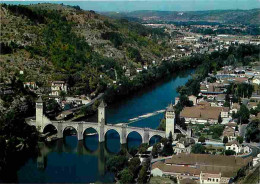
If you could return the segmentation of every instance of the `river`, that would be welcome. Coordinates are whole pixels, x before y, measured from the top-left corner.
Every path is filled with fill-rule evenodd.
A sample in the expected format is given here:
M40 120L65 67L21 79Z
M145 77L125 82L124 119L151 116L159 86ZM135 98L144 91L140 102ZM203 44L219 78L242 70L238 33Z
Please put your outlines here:
M67 136L60 140L47 144L40 143L40 153L38 157L28 159L18 170L10 171L11 177L5 176L5 178L0 180L4 181L26 183L60 183L64 182L69 183L75 183L82 182L86 183L103 182L109 183L113 182L114 177L112 173L106 171L105 166L106 160L112 155L120 150L121 144L120 146L119 136L116 132L111 130L107 133L105 142L100 144L98 141L98 135L86 136L83 141L78 141L76 136ZM187 70L176 74L146 88L137 93L125 100L107 107L107 123L129 123L129 126L134 126L156 128L164 115L163 111L170 102L174 103L174 100L177 95L176 88L181 85L184 85L191 76L194 70ZM126 146L129 148L139 145L142 141L140 136L136 133L131 133L128 138L128 142ZM157 141L155 137L151 142L151 143Z

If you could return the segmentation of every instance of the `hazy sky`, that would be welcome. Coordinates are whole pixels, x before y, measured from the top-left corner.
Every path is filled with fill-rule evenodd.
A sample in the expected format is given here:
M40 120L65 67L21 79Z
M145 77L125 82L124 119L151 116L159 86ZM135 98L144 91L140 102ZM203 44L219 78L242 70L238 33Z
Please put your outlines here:
M260 8L260 0L151 0L147 1L141 0L90 0L86 1L14 1L7 3L22 4L26 4L44 2L63 3L69 5L79 5L83 9L87 10L104 11L116 11L120 12L124 11L147 10L175 11L186 11L207 10L240 9L247 9Z

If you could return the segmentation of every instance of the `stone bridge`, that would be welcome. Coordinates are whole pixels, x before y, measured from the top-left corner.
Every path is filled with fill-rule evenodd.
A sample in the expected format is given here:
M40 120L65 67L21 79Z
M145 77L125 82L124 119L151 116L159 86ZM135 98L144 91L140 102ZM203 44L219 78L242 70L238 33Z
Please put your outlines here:
M36 120L29 121L28 123L32 125L36 126L39 132L43 132L47 126L54 126L57 131L57 137L62 138L64 134L64 130L68 128L72 128L76 130L78 140L84 140L84 134L87 129L94 129L98 134L99 142L104 142L106 133L110 130L115 130L119 134L120 138L120 143L123 144L127 143L127 138L130 133L136 132L140 135L142 139L142 143L148 143L153 136L168 137L170 132L172 132L174 138L175 137L174 132L174 128L179 129L182 133L188 135L190 138L191 134L187 131L182 130L179 126L175 125L175 115L173 111L172 104L168 108L166 112L166 132L164 131L156 130L148 128L134 127L128 126L125 124L105 124L105 110L106 104L102 101L98 108L98 122L88 122L82 121L78 122L74 121L53 121L44 115L44 105L42 100L40 96L36 103Z
M125 124L121 125L111 124L107 124L103 125L99 123L93 122L88 122L80 121L82 122L60 121L51 121L53 122L44 125L43 130L44 130L46 126L51 125L55 127L57 131L57 136L58 138L62 138L64 134L64 130L68 128L72 128L76 130L77 132L77 136L78 140L83 140L84 138L84 134L87 129L94 129L98 134L99 142L104 142L106 133L110 130L114 130L119 134L120 138L120 143L123 144L127 143L127 139L128 135L132 132L137 132L142 138L142 143L149 143L150 139L154 136L166 137L165 136L165 132L148 128L133 127L125 125Z

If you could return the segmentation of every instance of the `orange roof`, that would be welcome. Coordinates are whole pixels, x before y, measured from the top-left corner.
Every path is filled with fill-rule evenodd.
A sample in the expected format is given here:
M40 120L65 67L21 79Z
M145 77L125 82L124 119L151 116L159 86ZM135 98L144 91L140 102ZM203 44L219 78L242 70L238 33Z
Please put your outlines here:
M217 107L203 106L197 105L199 106L186 107L181 111L180 116L183 117L190 118L207 119L207 120L210 119L218 120L220 114L223 109L224 111L224 108L222 107Z
M196 165L196 168L199 168L202 172L207 173L217 174L220 173L225 177L231 177L235 175L238 169L242 167L247 165L248 163L252 161L252 157L244 158L232 156L219 155L201 154L190 154L182 153L177 155L173 155L171 159L165 160L165 164L166 164L174 166L178 165L178 167L183 167L181 166L179 165Z
M235 135L235 131L232 127L226 126L223 132L223 136L225 136L229 137L230 136L234 136Z

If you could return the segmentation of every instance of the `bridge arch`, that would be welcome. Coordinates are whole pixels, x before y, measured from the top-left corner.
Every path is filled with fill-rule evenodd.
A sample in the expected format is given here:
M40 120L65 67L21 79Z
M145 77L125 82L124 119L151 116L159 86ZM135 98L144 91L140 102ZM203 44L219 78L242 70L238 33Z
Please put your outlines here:
M149 145L152 145L160 141L157 141L162 139L160 138L164 138L160 135L158 134L152 134L154 135L150 135L149 139L149 143L148 141Z
M119 130L116 128L105 128L104 135L106 135L108 131L113 131L113 130L117 132L119 135L120 137L120 130Z
M75 131L76 133L77 139L78 137L78 132L77 127L76 127L72 125L67 125L69 126L65 126L62 130L62 134L64 138L64 134L66 130L71 129Z
M98 134L99 132L99 131L97 127L96 126L88 125L89 126L83 125L83 133L88 129L94 129Z
M94 152L98 150L99 142L99 134L98 136L99 132L96 129L92 127L90 127L86 128L83 132L83 137L84 145L86 149L87 150L91 152Z
M119 132L115 129L110 128L112 129L107 129L104 134L105 138L105 144L106 150L110 153L118 153L120 151L121 145L120 140L121 136ZM111 146L112 145L114 146Z
M139 132L134 130L132 131L127 132L126 136L126 140L128 147L129 148L138 146L143 143L144 139L144 136ZM139 141L136 139L137 137L134 139L131 140L128 138L132 137L136 137L134 136L138 136L141 141Z
M43 132L44 134L51 131L52 134L53 132L53 134L58 132L58 128L54 125L50 123L48 124L46 124L43 128Z

